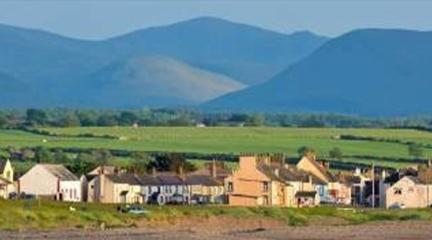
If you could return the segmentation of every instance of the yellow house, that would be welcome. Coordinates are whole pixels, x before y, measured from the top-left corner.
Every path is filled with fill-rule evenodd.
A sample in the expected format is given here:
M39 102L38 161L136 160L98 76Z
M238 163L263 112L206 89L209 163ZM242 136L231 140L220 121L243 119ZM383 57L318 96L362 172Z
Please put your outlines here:
M0 160L0 198L5 198L5 199L9 197L9 194L15 191L14 182L14 171L10 162L10 160Z
M291 207L314 206L318 204L314 185L312 181L312 177L305 172L301 171L294 167L287 165L283 165L279 162L273 162L271 157L267 156L257 156L252 155L248 156L240 156L239 169L233 172L232 176L228 180L227 186L228 200L229 205L238 206L280 206Z
M88 188L88 202L114 203L143 203L144 199L142 193L141 181L139 177L133 174L128 174L100 174L89 181Z

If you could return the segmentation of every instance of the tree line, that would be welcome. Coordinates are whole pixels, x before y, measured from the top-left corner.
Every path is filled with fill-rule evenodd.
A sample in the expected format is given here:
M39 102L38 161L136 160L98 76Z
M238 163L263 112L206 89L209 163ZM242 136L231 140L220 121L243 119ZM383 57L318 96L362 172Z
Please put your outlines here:
M0 110L0 128L15 128L33 126L45 126L66 127L89 126L130 126L134 125L145 126L263 126L296 127L352 127L357 128L361 127L374 128L413 128L428 131L432 129L432 116L414 117L386 117L378 118L326 113L321 114L301 113L256 113L234 112L206 112L190 109L173 109L161 108L159 109L121 110L95 110L73 109L38 109L16 110Z

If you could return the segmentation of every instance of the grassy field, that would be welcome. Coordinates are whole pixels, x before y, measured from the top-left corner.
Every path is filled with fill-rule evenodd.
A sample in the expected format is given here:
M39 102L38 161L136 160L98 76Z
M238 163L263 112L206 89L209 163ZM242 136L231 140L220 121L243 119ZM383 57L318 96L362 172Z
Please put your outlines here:
M292 208L258 208L215 206L144 206L150 213L144 216L135 216L130 214L116 212L116 205L88 204L81 203L76 204L56 202L20 201L0 201L0 229L14 230L25 229L83 228L99 228L102 224L109 228L122 227L134 227L143 221L158 222L174 221L192 217L205 218L221 216L228 216L242 219L247 218L274 219L282 221L289 225L307 225L319 222L325 224L327 218L332 218L332 223L336 218L340 224L360 224L375 221L388 220L392 221L415 220L423 220L432 221L432 213L431 209L413 210L394 210L390 211L382 210L340 209L331 207L305 208L298 209ZM76 211L69 211L70 206L74 207Z
M15 130L0 130L0 147L13 146L75 147L82 148L100 148L145 151L169 151L207 153L282 152L290 156L297 156L297 149L302 146L309 146L317 149L319 157L327 157L330 149L334 147L340 147L345 157L345 161L353 162L370 163L370 159L352 159L352 155L372 156L378 159L383 157L402 158L413 158L408 155L407 146L403 144L384 142L343 140L336 138L341 135L350 135L391 139L396 139L426 144L432 144L432 133L414 130L368 129L306 128L271 128L267 127L257 128L231 128L227 127L207 128L179 127L144 127L140 128L118 127L91 127L87 128L47 128L43 130L62 135L62 137L51 137ZM118 139L110 139L87 137L76 137L83 134L92 134L98 136L110 135ZM432 158L432 149L424 148L424 158ZM388 162L384 165L395 167L401 167L408 163L402 163Z

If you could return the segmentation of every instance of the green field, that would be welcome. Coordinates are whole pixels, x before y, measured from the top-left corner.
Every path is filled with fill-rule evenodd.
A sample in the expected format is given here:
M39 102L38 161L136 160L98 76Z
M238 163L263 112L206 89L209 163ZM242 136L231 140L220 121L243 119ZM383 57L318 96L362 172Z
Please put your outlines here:
M183 127L144 127L140 128L120 127L80 127L75 128L47 128L41 129L62 136L60 137L45 136L17 130L0 130L0 147L15 146L31 146L93 148L101 148L140 151L162 151L208 153L234 153L253 152L257 153L266 152L282 152L290 156L297 156L297 149L302 146L309 146L315 148L318 152L319 157L327 157L330 149L334 147L340 147L345 157L343 161L367 163L372 161L367 159L352 158L352 156L374 156L376 161L383 157L412 159L408 153L407 146L399 143L367 141L340 140L337 136L344 135L350 135L411 141L424 144L432 144L432 133L414 130L368 129L304 128L272 128L268 127L250 128L235 128L225 127L205 128ZM83 134L92 134L96 136L113 136L117 139L86 137L76 137ZM432 158L432 149L424 147L424 158ZM408 163L388 162L382 165L397 167L405 165Z

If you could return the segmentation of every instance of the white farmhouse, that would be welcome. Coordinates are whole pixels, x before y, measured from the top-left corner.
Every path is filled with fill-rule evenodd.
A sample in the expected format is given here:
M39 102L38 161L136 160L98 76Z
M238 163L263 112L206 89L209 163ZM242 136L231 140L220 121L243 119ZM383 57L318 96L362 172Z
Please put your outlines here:
M19 179L19 191L22 193L35 195L39 197L46 197L61 201L77 202L82 201L83 196L82 187L82 181L62 165L52 164L37 164Z

